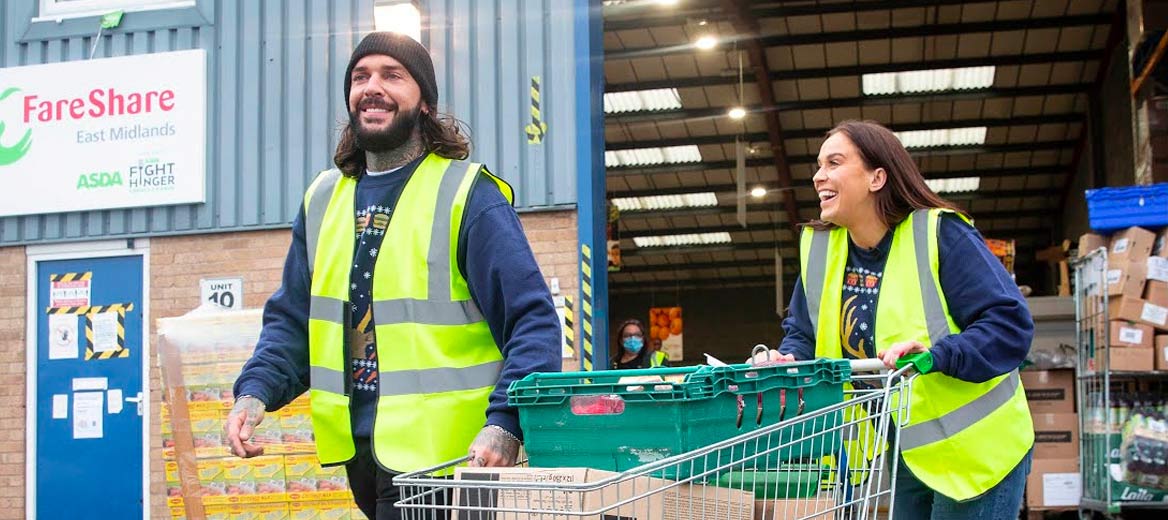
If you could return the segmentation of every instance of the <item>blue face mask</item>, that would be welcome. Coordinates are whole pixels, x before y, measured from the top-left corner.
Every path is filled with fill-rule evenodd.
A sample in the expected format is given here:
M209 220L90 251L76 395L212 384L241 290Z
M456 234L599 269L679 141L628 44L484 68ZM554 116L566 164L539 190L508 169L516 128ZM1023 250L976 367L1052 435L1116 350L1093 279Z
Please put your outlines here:
M643 338L639 337L628 337L622 340L622 345L625 350L633 354L639 353L642 349L644 345Z

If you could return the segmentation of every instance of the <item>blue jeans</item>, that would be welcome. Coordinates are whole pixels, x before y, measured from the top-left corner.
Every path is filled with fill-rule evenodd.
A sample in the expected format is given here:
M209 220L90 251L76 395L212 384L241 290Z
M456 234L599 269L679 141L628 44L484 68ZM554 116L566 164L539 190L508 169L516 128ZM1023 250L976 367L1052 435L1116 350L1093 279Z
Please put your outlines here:
M963 502L957 502L932 490L916 478L902 461L899 462L896 480L896 493L894 499L894 520L1006 520L1018 518L1027 477L1030 471L1033 454L1032 450L1000 483L979 497Z

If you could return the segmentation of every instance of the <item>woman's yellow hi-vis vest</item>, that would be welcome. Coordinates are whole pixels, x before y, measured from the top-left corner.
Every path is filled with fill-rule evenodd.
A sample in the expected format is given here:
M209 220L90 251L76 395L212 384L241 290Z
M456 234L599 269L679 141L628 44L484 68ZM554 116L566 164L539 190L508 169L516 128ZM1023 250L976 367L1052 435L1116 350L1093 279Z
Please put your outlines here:
M424 159L407 182L392 213L374 269L371 306L380 372L372 444L373 455L381 466L397 471L414 471L466 456L469 445L484 424L489 395L499 379L503 359L457 265L457 251L465 206L476 181L482 173L493 179L509 202L514 198L509 185L489 173L481 164L453 161L431 154ZM357 181L333 169L319 175L305 195L306 246L311 265L309 336L310 391L316 446L320 463L328 465L348 462L355 454L350 411L351 378L346 326L350 322L349 283L355 244L355 194Z
M918 376L913 383L908 424L898 431L902 460L917 478L933 490L957 501L975 498L997 485L1021 461L1034 444L1033 427L1017 370L982 383L966 382L940 373ZM917 210L896 227L878 298L875 329L877 353L896 343L913 340L929 347L948 335L961 332L951 317L939 280L938 227L942 210ZM824 232L807 228L801 237L801 265L810 318L816 333L816 357L841 358L840 316L844 270L849 249L847 232L843 227Z

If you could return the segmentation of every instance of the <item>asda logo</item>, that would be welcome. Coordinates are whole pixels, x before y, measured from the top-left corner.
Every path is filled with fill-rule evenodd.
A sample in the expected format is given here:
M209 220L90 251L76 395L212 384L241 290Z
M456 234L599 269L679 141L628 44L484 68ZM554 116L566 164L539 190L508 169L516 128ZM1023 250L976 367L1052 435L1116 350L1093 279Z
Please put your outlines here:
M7 140L4 134L7 129L7 125L5 121L0 121L0 166L6 166L15 163L23 158L27 153L31 145L31 129L26 130L24 134L17 143L10 146L6 144ZM13 94L20 92L19 88L11 87L0 93L0 104Z

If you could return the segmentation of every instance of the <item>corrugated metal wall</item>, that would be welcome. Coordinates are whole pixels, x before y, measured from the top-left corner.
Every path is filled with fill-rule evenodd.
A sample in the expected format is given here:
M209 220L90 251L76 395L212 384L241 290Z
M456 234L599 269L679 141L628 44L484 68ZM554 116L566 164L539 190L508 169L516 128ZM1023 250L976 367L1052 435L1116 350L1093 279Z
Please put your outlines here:
M469 123L473 140L475 160L484 162L515 186L518 207L531 207L576 203L575 154L575 74L572 1L564 0L429 0L425 8L430 22L429 45L436 61L440 108ZM542 121L547 124L547 133L541 145L529 144L525 128L531 121L531 82L534 76L540 76L540 109Z
M330 166L338 129L344 120L343 73L358 37L373 28L373 0L197 0L204 21L189 22L164 12L126 14L122 27L102 37L95 58L201 48L207 51L208 93L206 204L0 218L0 245L43 242L269 228L289 225L298 209L304 189L315 172ZM434 28L431 33L440 87L440 108L469 123L475 143L474 160L485 162L516 187L519 207L530 208L574 203L572 53L570 36L551 38L551 34L571 35L571 7L551 8L562 1L506 0L448 0L424 6ZM94 36L72 30L81 20L29 26L39 7L39 0L8 0L0 3L2 48L0 66L7 67L88 59ZM529 80L536 73L544 78L544 117L550 127L544 144L529 145L523 128L530 119Z

